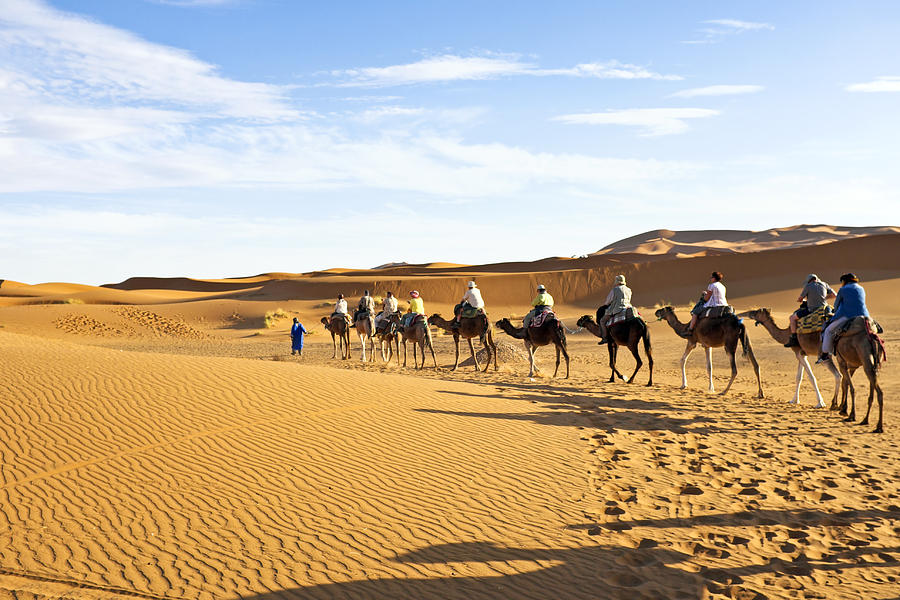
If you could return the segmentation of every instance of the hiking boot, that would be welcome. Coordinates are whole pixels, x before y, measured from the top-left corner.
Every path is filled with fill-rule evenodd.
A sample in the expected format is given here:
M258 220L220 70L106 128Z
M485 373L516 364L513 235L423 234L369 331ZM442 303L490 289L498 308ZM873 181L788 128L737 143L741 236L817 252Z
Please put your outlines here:
M601 346L606 345L609 343L609 340L605 338L601 338L600 341L597 342L597 344Z
M797 335L796 333L792 333L787 343L784 344L784 347L789 348L796 347L800 346Z
M821 353L818 359L815 364L823 364L827 363L830 359L830 357L829 353L823 353L825 352Z

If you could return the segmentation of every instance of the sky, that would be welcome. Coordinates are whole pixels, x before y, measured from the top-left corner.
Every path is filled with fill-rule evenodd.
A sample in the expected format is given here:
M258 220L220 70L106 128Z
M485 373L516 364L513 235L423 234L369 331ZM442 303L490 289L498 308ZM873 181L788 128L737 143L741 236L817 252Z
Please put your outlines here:
M471 264L587 254L624 237L655 229L762 229L805 223L863 226L900 224L900 2L640 2L302 2L291 0L0 0L0 279L101 284L136 276L220 277L435 260Z

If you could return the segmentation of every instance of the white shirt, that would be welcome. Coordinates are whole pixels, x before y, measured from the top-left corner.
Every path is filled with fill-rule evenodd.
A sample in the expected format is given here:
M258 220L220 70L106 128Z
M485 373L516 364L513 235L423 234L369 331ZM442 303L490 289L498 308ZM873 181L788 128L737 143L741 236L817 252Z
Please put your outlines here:
M726 293L726 287L719 281L712 283L707 288L711 293L709 300L704 305L704 307L727 306Z
M397 313L398 307L398 302L395 296L386 297L383 302L383 311L389 314Z
M336 302L334 313L347 314L347 303L345 299L341 299Z
M468 289L466 293L463 298L463 302L467 302L473 307L477 309L484 309L485 304L481 295L481 291L477 287Z

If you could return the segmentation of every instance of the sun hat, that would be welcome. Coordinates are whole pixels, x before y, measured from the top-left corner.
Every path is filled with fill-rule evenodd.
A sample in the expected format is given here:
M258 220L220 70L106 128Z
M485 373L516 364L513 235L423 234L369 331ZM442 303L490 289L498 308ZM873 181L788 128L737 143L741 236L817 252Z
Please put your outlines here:
M544 285L543 284L539 284L537 287L537 290L540 291L545 291L546 289Z
M418 298L419 296L419 292L416 290L414 290L410 292L410 296L414 298Z
M469 281L467 285L468 288L471 289L476 287L476 285L475 281Z
M809 282L814 280L818 280L818 276L815 274L812 273L807 276L806 281Z
M854 283L859 282L859 278L855 274L851 273L846 273L839 278L842 283Z
M626 282L625 276L620 274L615 277L615 283L618 285L624 285Z

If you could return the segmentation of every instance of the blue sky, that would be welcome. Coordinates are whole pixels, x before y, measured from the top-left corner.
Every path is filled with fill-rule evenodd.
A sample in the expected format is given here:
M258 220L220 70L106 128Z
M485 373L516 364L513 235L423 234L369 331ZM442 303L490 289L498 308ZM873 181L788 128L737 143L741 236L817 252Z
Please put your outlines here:
M793 224L896 225L900 222L898 143L900 135L900 6L892 2L645 2L572 2L556 7L542 2L312 3L283 0L4 0L0 6L0 279L107 283L135 275L215 277L342 266L369 267L390 261L482 263L590 253L614 240L651 229L762 229Z

